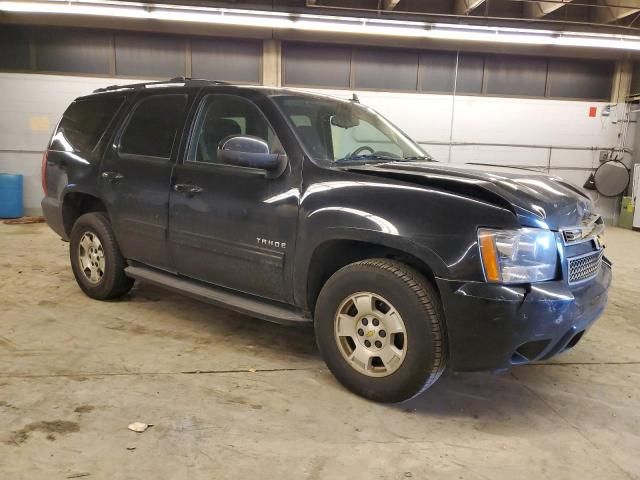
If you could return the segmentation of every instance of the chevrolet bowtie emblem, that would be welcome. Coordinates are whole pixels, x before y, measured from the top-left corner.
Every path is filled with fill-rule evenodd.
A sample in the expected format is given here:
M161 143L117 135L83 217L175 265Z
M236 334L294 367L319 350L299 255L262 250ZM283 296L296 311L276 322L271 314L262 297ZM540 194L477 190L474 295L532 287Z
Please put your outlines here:
M371 330L367 332L366 335L368 337L372 337L374 335L374 331L372 330Z

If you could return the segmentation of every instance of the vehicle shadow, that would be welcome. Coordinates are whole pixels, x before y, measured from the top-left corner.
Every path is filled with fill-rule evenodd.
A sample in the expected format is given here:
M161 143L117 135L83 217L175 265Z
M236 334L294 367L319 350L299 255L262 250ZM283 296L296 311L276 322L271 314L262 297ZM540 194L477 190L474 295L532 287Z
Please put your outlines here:
M311 326L285 326L271 323L191 299L148 284L137 285L126 300L130 302L148 302L144 309L159 309L180 322L179 329L172 319L171 328L182 331L197 331L204 345L217 343L223 340L228 347L236 349L251 344L258 355L294 358L291 368L308 368L321 371L326 369L319 355ZM548 410L532 386L519 380L513 371L497 373L484 372L478 373L453 373L447 371L429 390L409 401L384 407L402 412L433 417L457 418L470 420L489 419L502 423L516 417L521 418L529 409L531 413ZM554 372L537 375L533 372L528 372L526 381L536 383L536 375L541 382L535 388L545 388L545 383ZM347 392L326 370L320 376L329 383L328 387Z
M197 344L205 346L218 344L223 341L230 346L249 345L258 352L271 353L285 353L303 360L312 360L321 361L316 347L314 334L311 325L282 325L269 322L209 304L145 283L136 283L134 288L123 300L127 302L145 303L144 309L150 313L159 312L173 321L180 320L180 327L175 329L173 323L169 324L176 338L183 340L190 331ZM164 333L168 332L165 326Z
M408 412L433 416L469 418L469 419L488 418L508 420L515 416L521 415L528 410L536 410L540 408L542 402L531 389L521 382L510 372L493 373L489 372L469 373L458 373L447 372L428 390L417 397L401 404L395 405L391 408L402 409Z

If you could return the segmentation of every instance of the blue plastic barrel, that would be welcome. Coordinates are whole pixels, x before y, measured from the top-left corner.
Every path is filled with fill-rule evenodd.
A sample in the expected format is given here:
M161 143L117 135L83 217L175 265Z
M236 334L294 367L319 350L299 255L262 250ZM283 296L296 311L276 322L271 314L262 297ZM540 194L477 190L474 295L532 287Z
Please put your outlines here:
M0 174L0 218L18 218L23 216L23 175L5 174Z

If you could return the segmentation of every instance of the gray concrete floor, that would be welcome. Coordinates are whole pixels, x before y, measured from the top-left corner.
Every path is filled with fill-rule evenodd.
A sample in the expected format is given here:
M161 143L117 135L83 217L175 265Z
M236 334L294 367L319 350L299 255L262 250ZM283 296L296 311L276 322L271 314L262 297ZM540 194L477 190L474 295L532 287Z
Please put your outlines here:
M122 301L98 302L85 297L76 285L68 264L68 247L44 225L0 226L0 479L96 478L101 479L192 479L196 478L359 479L497 479L510 478L597 479L640 478L640 295L640 233L610 228L607 233L608 253L616 267L608 311L574 350L547 363L520 367L502 375L484 374L445 375L433 388L415 400L399 406L380 406L352 395L336 383L319 358L310 328L283 328L147 286L138 286ZM140 435L126 429L133 420L155 425Z

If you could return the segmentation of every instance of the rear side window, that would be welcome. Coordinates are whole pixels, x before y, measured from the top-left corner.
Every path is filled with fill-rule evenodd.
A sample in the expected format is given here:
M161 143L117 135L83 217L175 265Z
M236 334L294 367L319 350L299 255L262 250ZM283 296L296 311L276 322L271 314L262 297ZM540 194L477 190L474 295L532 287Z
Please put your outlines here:
M170 158L172 147L175 140L182 113L187 103L187 96L180 94L169 94L165 95L155 95L142 100L136 105L120 140L120 154L126 154L166 159Z
M52 140L50 148L54 150L88 152L93 150L123 102L124 98L120 96L110 96L76 100L65 111Z

